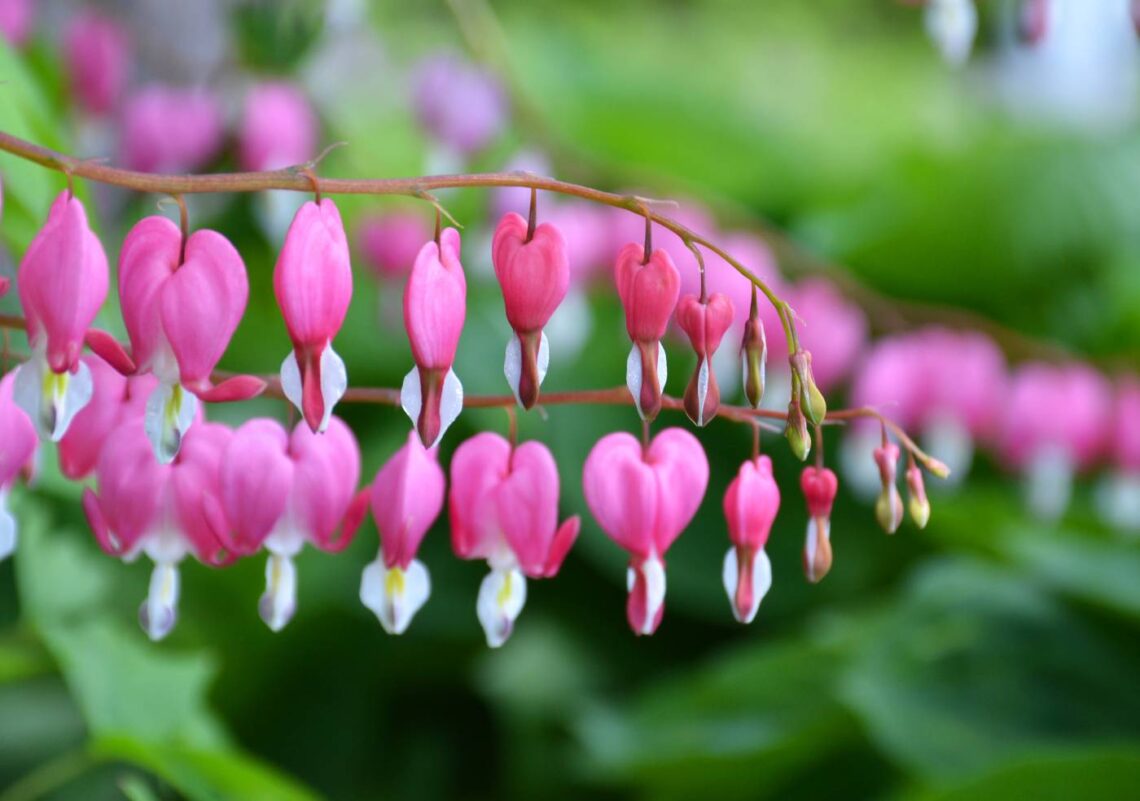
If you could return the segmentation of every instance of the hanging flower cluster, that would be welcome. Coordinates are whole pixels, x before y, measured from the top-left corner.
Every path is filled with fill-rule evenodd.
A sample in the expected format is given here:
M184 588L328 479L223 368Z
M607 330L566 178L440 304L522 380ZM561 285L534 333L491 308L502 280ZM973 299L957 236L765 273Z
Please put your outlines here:
M402 241L397 251L412 259L403 285L403 320L413 362L400 390L374 390L407 413L411 428L405 444L361 487L361 455L353 432L334 412L349 390L348 368L333 347L354 292L348 240L337 205L309 172L317 198L299 205L284 237L274 272L274 293L292 346L275 377L219 375L216 369L240 324L250 294L245 266L236 248L218 231L192 230L183 204L181 226L156 215L134 225L120 250L116 288L128 342L92 327L108 293L109 269L102 245L88 226L83 204L69 189L60 194L20 263L17 280L30 354L0 385L0 557L14 549L17 525L2 503L12 482L33 472L37 440L57 442L63 471L72 480L94 477L82 505L100 548L129 562L144 553L155 565L139 622L153 640L164 638L177 623L181 562L189 555L211 567L266 552L265 587L257 608L267 626L277 632L295 615L299 601L295 557L306 545L336 553L349 545L370 510L379 534L379 551L360 576L360 598L388 633L402 634L431 595L430 570L417 556L421 541L446 508L453 550L460 559L485 561L488 569L473 604L490 647L507 641L526 602L528 581L555 577L582 530L578 516L559 521L560 478L553 454L543 443L484 431L457 446L445 471L438 447L465 404L455 359L467 312L467 285L458 230L437 225L415 253ZM813 375L811 355L796 337L790 309L771 294L788 355L790 403L787 413L761 409L766 379L767 341L755 288L746 321L734 331L735 305L727 294L708 290L699 236L686 234L685 244L697 258L699 291L682 295L683 278L669 248L652 246L653 216L645 213L645 239L619 247L612 273L630 341L625 387L601 391L609 401L633 405L641 419L641 436L612 432L593 445L581 472L585 501L598 526L629 556L627 618L635 634L652 635L664 618L667 551L695 517L708 488L709 464L700 441L686 429L671 427L652 434L649 426L664 409L683 411L699 427L719 416L749 427L754 451L725 492L724 511L729 544L722 577L734 617L749 623L772 582L772 567L764 549L781 501L771 462L758 448L763 418L783 420L794 452L805 459L829 414ZM492 237L491 258L510 328L502 371L512 394L492 404L528 411L543 403L542 388L555 346L545 331L568 293L572 272L567 240L558 223L537 221L537 190L532 186L529 216L505 212ZM900 450L887 436L893 430L908 450L912 517L922 525L930 512L915 459L938 473L942 468L881 417L882 443L875 454L884 490L878 519L890 533L901 523L902 503L895 474ZM801 482L810 517L804 552L804 573L817 582L831 566L830 513L838 485L834 473L819 464L805 469ZM206 419L209 404L247 400L270 389L301 412L291 431L272 418L254 418L235 428ZM667 396L665 338L673 321L687 336L697 363L682 399ZM749 406L722 406L715 365L731 333ZM840 410L837 421L862 416Z

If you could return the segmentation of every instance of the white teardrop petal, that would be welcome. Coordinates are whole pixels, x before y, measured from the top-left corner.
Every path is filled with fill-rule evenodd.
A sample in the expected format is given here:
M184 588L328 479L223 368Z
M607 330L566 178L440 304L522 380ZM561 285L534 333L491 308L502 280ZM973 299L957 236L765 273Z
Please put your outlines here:
M324 349L321 355L320 367L321 371L321 391L324 409L323 415L318 431L323 433L327 428L336 403L343 397L347 389L348 383L346 366L343 360L335 351L330 342Z
M386 567L381 554L363 570L360 591L360 597L363 604L375 613L385 631L390 634L401 634L406 630L415 614L424 604L430 595L430 578L426 567L418 560L413 560L405 571L395 567L390 570Z
M266 590L259 600L259 614L268 627L273 631L279 631L291 620L296 608L296 572L294 563L290 557L271 553L266 563Z
M448 428L455 422L463 408L463 391L462 384L453 370L449 369L443 384L440 405L440 432L432 446L438 445Z
M148 399L145 410L144 423L146 433L152 444L157 460L166 465L173 461L180 448L183 437L193 423L198 409L198 398L177 384L161 383L152 393Z
M287 399L291 403L303 414L302 397L303 393L301 375L294 351L290 350L282 363L280 370L280 380L283 392Z
M18 530L17 523L13 515L8 511L6 501L6 493L0 492L0 561L4 560L14 552L17 542Z
M666 591L666 577L663 563L654 555L642 562L639 568L646 585L646 612L643 622L642 635L652 635L658 613L664 603Z
M168 635L177 621L177 607L180 594L180 577L176 564L168 562L159 562L154 565L149 584L148 596L140 608L139 617L141 625L152 641L159 641Z
M505 570L495 569L488 573L481 584L477 601L477 616L484 630L488 646L494 648L500 647L509 637L513 629L514 622L521 612L526 600L526 580L521 572L514 568Z
M707 422L704 418L704 409L708 393L710 364L708 358L701 358L698 376L697 388L698 402L698 415L697 426L704 426Z

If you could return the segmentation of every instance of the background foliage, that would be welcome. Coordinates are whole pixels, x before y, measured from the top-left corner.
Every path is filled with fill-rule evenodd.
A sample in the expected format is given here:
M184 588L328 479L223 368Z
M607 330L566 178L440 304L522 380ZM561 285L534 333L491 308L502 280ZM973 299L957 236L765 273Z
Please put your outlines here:
M16 498L22 529L18 556L0 565L0 787L57 798L205 799L617 797L980 799L1123 798L1140 786L1140 552L1133 541L1096 524L1084 491L1060 525L1030 523L1011 479L985 463L953 497L936 494L930 527L885 539L868 509L842 494L834 517L835 569L819 587L808 587L798 572L804 516L784 447L773 446L786 500L770 544L776 583L751 628L733 623L718 579L726 542L719 495L751 445L748 434L721 422L700 434L713 462L709 494L696 521L670 554L668 615L656 637L635 640L624 623L624 558L590 521L558 581L532 585L527 609L507 647L489 652L474 619L474 600L483 568L453 559L443 521L429 533L421 557L432 570L434 595L404 638L387 638L357 597L360 570L375 552L372 523L340 557L307 551L299 558L300 612L281 634L270 634L255 613L263 564L252 559L220 572L186 563L180 626L162 645L149 644L134 622L149 567L114 562L98 552L78 509L79 489L59 479L47 453L41 486ZM507 60L529 113L474 166L496 168L523 143L550 149L558 176L703 200L736 226L768 221L886 295L969 308L1112 365L1136 365L1140 346L1140 220L1134 201L1140 140L1135 124L1096 134L1009 116L978 85L986 76L951 73L931 51L914 10L881 1L585 2L495 2L503 37L476 37L476 44ZM356 91L367 96L323 111L326 139L349 141L320 167L324 175L406 175L424 170L425 147L406 104L407 65L430 48L463 45L446 5L387 1L369 10L385 59ZM256 229L251 198L200 203L194 221L230 235L250 267L251 307L223 367L267 372L288 348L269 285L276 247ZM0 47L0 129L66 150L74 144L56 55L42 44L21 55ZM399 290L359 275L352 311L337 344L356 384L397 384L411 361L389 303ZM320 42L322 15L310 5L245 4L226 11L240 58L260 70L300 71ZM522 435L547 441L560 462L565 510L584 513L579 470L589 446L606 431L634 428L629 409L559 408L523 419ZM501 392L500 355L506 329L496 288L483 282L474 289L457 368L470 392ZM549 389L616 384L626 352L615 298L598 293L592 339L574 363L555 364ZM4 242L19 255L63 179L5 156ZM407 421L397 410L343 408L360 439L369 476L405 436ZM489 257L477 243L486 197L471 192L445 198L464 222L468 268ZM154 198L127 198L128 208L99 231L112 254L130 222L153 209ZM467 412L444 444L443 462L466 435L506 424L502 414ZM226 420L284 409L267 400L221 411ZM387 201L346 197L348 222ZM677 362L669 390L679 392L688 368ZM806 262L791 257L781 267L794 275Z

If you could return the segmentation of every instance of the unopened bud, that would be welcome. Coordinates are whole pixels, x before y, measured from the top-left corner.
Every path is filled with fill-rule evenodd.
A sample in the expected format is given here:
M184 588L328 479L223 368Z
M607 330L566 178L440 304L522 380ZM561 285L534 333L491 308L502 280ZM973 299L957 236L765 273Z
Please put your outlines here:
M945 479L949 477L951 473L949 466L935 458L928 456L923 460L924 467L938 478Z
M906 478L908 489L908 511L912 520L919 529L924 529L929 519L931 508L925 492L924 481L921 470L916 464L911 464L906 471Z
M807 427L807 423L800 405L798 398L793 397L792 401L789 405L787 421L785 431L785 436L794 455L801 461L805 461L810 452L812 443L810 434Z
M789 358L794 379L793 384L794 388L798 388L800 403L807 420L814 425L821 425L826 415L827 409L826 400L816 385L811 368L811 355L809 351L799 350Z
M882 483L882 491L876 502L875 509L876 518L879 524L887 534L894 534L900 525L903 515L903 506L896 484L899 449L894 443L884 442L883 446L874 450L874 458L877 463Z
M751 314L745 323L741 351L743 387L746 399L753 408L760 408L765 388L767 351L766 337L762 321L759 317L756 292L753 291Z

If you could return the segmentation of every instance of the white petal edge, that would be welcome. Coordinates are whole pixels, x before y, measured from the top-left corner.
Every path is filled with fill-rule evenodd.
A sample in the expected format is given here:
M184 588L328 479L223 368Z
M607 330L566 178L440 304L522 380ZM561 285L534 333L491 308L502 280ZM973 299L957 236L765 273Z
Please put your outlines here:
M152 571L147 598L140 607L139 616L140 624L151 640L156 642L166 637L172 630L177 620L177 610L180 593L180 577L176 563L168 562L156 562Z
M270 553L266 565L266 591L260 598L258 607L261 618L272 631L278 632L291 620L296 608L296 569L291 557L278 554Z
M0 490L0 561L4 560L13 553L17 545L18 533L17 521L7 508L7 493Z
M477 616L484 630L488 646L492 648L499 648L508 639L513 629L514 622L522 610L526 600L526 579L520 571L513 569L495 569L488 573L481 584L477 600Z
M521 345L517 336L512 334L507 343L504 364L504 374L517 402L521 407L522 403L519 394L519 383L521 378L522 356ZM537 358L538 377L540 387L548 371L550 354L549 349L549 343L546 333L542 332Z
M29 359L18 368L13 388L13 400L30 416L41 438L57 442L64 436L74 416L88 404L93 394L93 382L90 370L85 363L80 362L75 373L52 374L42 350L37 349ZM53 384L50 394L45 396L45 385L49 380Z
M639 416L644 420L644 416L640 404L640 400L642 372L642 362L639 347L634 343L627 359L627 386L634 400ZM657 370L659 386L663 392L667 379L667 364L664 345L657 343Z
M739 577L739 567L736 547L728 549L724 562L722 578L733 614L737 621L746 624L751 623L757 613L760 603L771 588L772 578L771 563L765 551L761 548L754 556L752 568L752 578L753 594L751 606L745 610L738 609L736 605L736 595Z
M347 369L343 359L335 352L330 341L323 349L320 362L321 388L324 410L318 429L318 433L323 433L327 428L336 403L344 396L348 386ZM302 378L295 354L292 349L283 360L280 372L282 390L288 400L304 415Z
M636 572L640 571L646 584L646 615L642 622L642 627L639 633L643 635L649 635L653 633L655 620L659 611L664 603L666 592L666 578L664 566L660 559L654 555L646 559L637 569L631 566L627 572L627 583L628 591L632 592L636 582Z
M815 518L811 518L808 522L806 531L805 542L805 563L809 571L815 562L817 522ZM824 524L823 535L826 539L830 540L830 520L826 520ZM815 575L809 575L810 580L816 580Z
M389 570L386 566L381 552L374 561L368 564L363 571L360 589L360 598L363 605L375 613L384 630L389 634L399 635L405 632L414 616L430 596L430 577L426 568L419 560L413 560L405 571L395 568Z
M182 439L193 423L200 403L194 394L177 385L161 383L148 398L145 410L144 423L146 434L152 445L157 460L164 465L173 461L180 449Z
M710 364L708 358L701 358L698 374L697 390L698 400L698 418L697 425L703 427L707 422L704 418L704 408L708 393Z
M438 445L447 430L459 416L463 407L463 386L454 371L449 369L443 383L440 405L440 430L436 439L428 448ZM401 406L415 427L417 423L422 406L421 388L418 367L413 366L412 370L406 375L402 384L400 398Z

